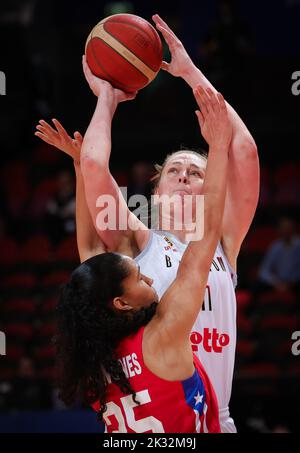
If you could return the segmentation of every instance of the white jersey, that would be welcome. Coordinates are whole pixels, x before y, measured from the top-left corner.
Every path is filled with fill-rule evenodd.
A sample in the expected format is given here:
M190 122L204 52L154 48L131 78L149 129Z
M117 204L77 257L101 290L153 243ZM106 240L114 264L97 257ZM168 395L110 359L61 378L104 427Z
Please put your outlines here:
M208 278L203 305L192 330L190 337L193 351L197 354L214 387L218 400L220 411L220 424L223 432L235 432L233 421L229 417L229 404L231 393L235 357L236 335L236 300L235 296L236 276L229 264L220 243L216 250ZM153 285L160 298L175 279L180 261L187 245L181 242L173 235L169 233L155 230L150 232L150 236L147 246L134 260L140 265L141 272L153 279Z

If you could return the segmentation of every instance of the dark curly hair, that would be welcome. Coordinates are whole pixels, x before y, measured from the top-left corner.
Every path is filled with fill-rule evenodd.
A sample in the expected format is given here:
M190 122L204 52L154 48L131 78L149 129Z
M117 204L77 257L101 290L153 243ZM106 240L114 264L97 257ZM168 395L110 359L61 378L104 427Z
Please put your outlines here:
M125 393L132 393L134 400L136 395L124 373L122 366L115 352L117 346L122 339L138 331L140 327L147 324L154 315L156 308L155 302L150 306L134 312L119 313L112 307L112 300L118 296L122 296L123 292L122 282L129 274L129 268L124 257L116 253L106 253L92 257L84 262L74 270L68 283L63 287L56 311L57 319L57 334L54 340L57 352L59 375L58 385L60 398L68 405L72 405L78 396L89 405L99 401L100 405L99 417L101 420L106 408L107 373L116 385Z

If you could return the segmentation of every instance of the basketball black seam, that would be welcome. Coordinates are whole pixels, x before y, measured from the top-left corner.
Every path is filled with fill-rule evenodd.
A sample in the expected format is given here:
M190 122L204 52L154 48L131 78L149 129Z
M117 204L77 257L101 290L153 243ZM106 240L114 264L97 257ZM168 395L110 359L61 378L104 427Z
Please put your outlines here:
M103 24L103 27L106 33L107 33L112 37L115 39L128 50L132 53L133 53L131 49L129 49L126 45L113 35L107 30L106 30L104 26L106 23L105 21ZM144 31L135 26L130 23L126 22L117 22L109 21L109 23L115 23L120 24L120 23L124 24L129 25L138 30L139 32L144 33L146 34L149 39L150 39L149 35ZM141 61L142 61L144 65L148 67L152 72L157 72L148 65L143 59L136 55L135 56Z

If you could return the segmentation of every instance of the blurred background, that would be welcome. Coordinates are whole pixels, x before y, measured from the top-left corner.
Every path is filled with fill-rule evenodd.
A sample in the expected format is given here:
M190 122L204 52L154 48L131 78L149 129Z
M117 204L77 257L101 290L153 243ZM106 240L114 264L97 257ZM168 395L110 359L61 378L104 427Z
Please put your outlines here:
M300 46L297 32L300 18L300 0L246 1L212 0L134 1L122 2L87 0L0 0L0 70L6 74L6 96L0 96L1 177L0 183L0 330L6 333L6 356L0 356L0 432L68 431L98 432L102 429L96 422L94 413L79 402L73 411L68 411L58 399L55 384L54 350L50 340L56 328L53 317L60 285L67 280L71 270L79 263L75 234L75 182L72 162L68 157L34 137L35 126L40 119L58 118L69 132L85 132L96 102L82 75L81 60L86 39L92 27L105 16L121 12L135 13L150 21L152 13L159 13L177 33L195 62L208 78L233 106L248 126L257 143L261 165L261 188L259 204L254 221L242 248L238 263L237 305L238 309L238 338L231 408L238 430L242 432L281 432L300 431L300 352L296 342L300 330L300 242L299 231L300 195L300 148L299 113L300 100L292 76L300 67ZM165 155L184 146L196 148L205 146L200 136L194 112L196 107L191 90L180 80L160 71L154 82L140 92L135 100L121 105L113 123L112 171L119 184L129 186L129 192L149 194L149 179L153 162L161 163Z

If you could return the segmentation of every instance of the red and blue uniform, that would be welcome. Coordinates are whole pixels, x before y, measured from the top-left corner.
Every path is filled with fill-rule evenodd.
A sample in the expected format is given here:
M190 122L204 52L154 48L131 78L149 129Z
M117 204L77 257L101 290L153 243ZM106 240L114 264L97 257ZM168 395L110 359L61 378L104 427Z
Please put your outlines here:
M122 340L117 350L117 355L122 364L124 372L136 394L136 399L140 404L135 403L131 394L124 394L116 384L109 382L107 390L107 409L103 416L107 432L152 433L198 433L207 432L211 433L220 432L219 413L216 396L208 377L197 357L194 356L195 371L191 377L182 381L170 381L160 378L151 372L144 363L142 349L143 327L137 333ZM99 403L95 403L93 408L99 411Z

